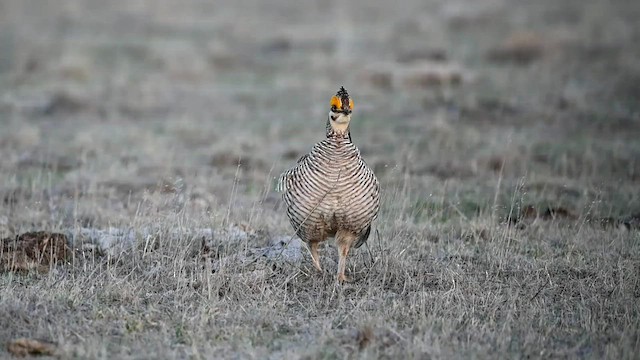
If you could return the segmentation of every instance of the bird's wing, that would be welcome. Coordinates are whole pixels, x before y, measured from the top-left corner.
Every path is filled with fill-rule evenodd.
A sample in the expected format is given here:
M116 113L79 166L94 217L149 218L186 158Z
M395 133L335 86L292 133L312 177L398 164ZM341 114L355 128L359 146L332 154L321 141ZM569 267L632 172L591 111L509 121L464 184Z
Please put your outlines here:
M287 182L288 178L294 174L297 170L301 163L305 162L308 158L310 154L305 154L298 159L296 165L290 169L282 173L279 178L278 182L276 186L276 191L282 193L286 192L287 188Z

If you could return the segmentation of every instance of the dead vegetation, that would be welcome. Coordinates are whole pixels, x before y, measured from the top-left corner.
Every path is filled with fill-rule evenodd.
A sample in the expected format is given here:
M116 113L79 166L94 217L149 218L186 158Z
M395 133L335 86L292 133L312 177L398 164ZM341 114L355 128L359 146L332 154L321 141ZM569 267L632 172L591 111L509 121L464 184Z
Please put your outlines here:
M55 344L45 341L38 340L32 339L20 338L14 340L9 343L7 348L9 352L13 355L17 357L24 357L30 355L47 355L51 356L55 354Z
M201 1L108 4L94 0L64 0L63 5L12 1L0 5L0 255L0 357L43 354L65 358L550 358L635 358L640 348L640 192L637 182L640 171L640 106L633 81L640 76L638 2L565 1L517 2L487 0L434 2L408 1L401 8L379 0L308 9L309 4L279 0L266 7L258 2L210 5ZM337 250L329 243L320 249L325 272L315 272L304 247L292 234L278 194L273 193L274 179L324 134L327 95L340 85L354 90L354 140L382 182L383 206L368 244L354 252L347 271L355 283L336 286Z
M65 263L72 255L68 245L67 237L63 234L44 231L37 231L35 232L29 232L19 235L14 238L6 238L1 240L2 244L2 249L0 253L0 272L11 271L16 271L27 272L33 270L46 273L51 266L55 266L57 262Z

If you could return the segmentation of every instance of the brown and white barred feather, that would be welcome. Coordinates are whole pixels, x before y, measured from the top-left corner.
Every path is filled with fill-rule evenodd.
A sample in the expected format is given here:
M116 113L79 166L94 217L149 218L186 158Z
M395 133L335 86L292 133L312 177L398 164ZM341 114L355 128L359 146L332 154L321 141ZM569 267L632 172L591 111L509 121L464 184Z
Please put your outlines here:
M358 149L351 141L348 130L345 134L334 134L328 126L326 139L316 144L310 152L299 159L296 165L281 175L276 189L283 193L283 199L286 204L288 217L298 236L306 242L324 241L326 237L335 235L338 230L348 230L358 237L354 247L360 247L369 237L372 222L376 219L380 205L380 187L375 175L362 158Z

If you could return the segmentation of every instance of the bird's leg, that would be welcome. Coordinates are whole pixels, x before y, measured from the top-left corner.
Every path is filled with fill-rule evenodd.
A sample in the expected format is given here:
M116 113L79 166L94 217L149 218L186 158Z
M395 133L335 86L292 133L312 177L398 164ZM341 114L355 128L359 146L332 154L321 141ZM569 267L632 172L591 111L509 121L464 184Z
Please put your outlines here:
M339 254L338 269L337 278L338 282L348 282L351 280L346 277L345 273L347 257L350 249L355 239L351 234L339 233L336 236L336 241L338 249Z
M322 271L322 270L319 259L318 250L319 242L311 242L310 245L310 249L312 260L314 265L317 269L318 271Z

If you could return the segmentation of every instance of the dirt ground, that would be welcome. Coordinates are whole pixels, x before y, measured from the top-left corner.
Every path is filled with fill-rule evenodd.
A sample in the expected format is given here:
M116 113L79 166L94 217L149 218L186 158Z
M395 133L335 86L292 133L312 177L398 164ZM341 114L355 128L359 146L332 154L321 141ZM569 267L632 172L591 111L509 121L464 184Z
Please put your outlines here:
M29 273L5 271L0 274L0 357L9 356L7 343L18 338L47 340L61 358L539 358L636 358L640 345L640 2L616 0L285 1L127 1L71 0L50 2L0 1L0 240L33 230L62 231L84 228L156 229L135 239L134 247L113 256L73 243L73 258ZM306 252L302 261L286 262L267 257L239 261L277 237L294 235L274 187L277 176L323 137L330 97L344 84L355 101L352 138L382 183L383 205L370 241L350 257L348 272L356 281L342 286L335 283L337 252L331 240L320 249L324 272L316 273ZM239 242L220 235L203 251L200 239L183 229L207 228L226 229L232 223L253 234Z

